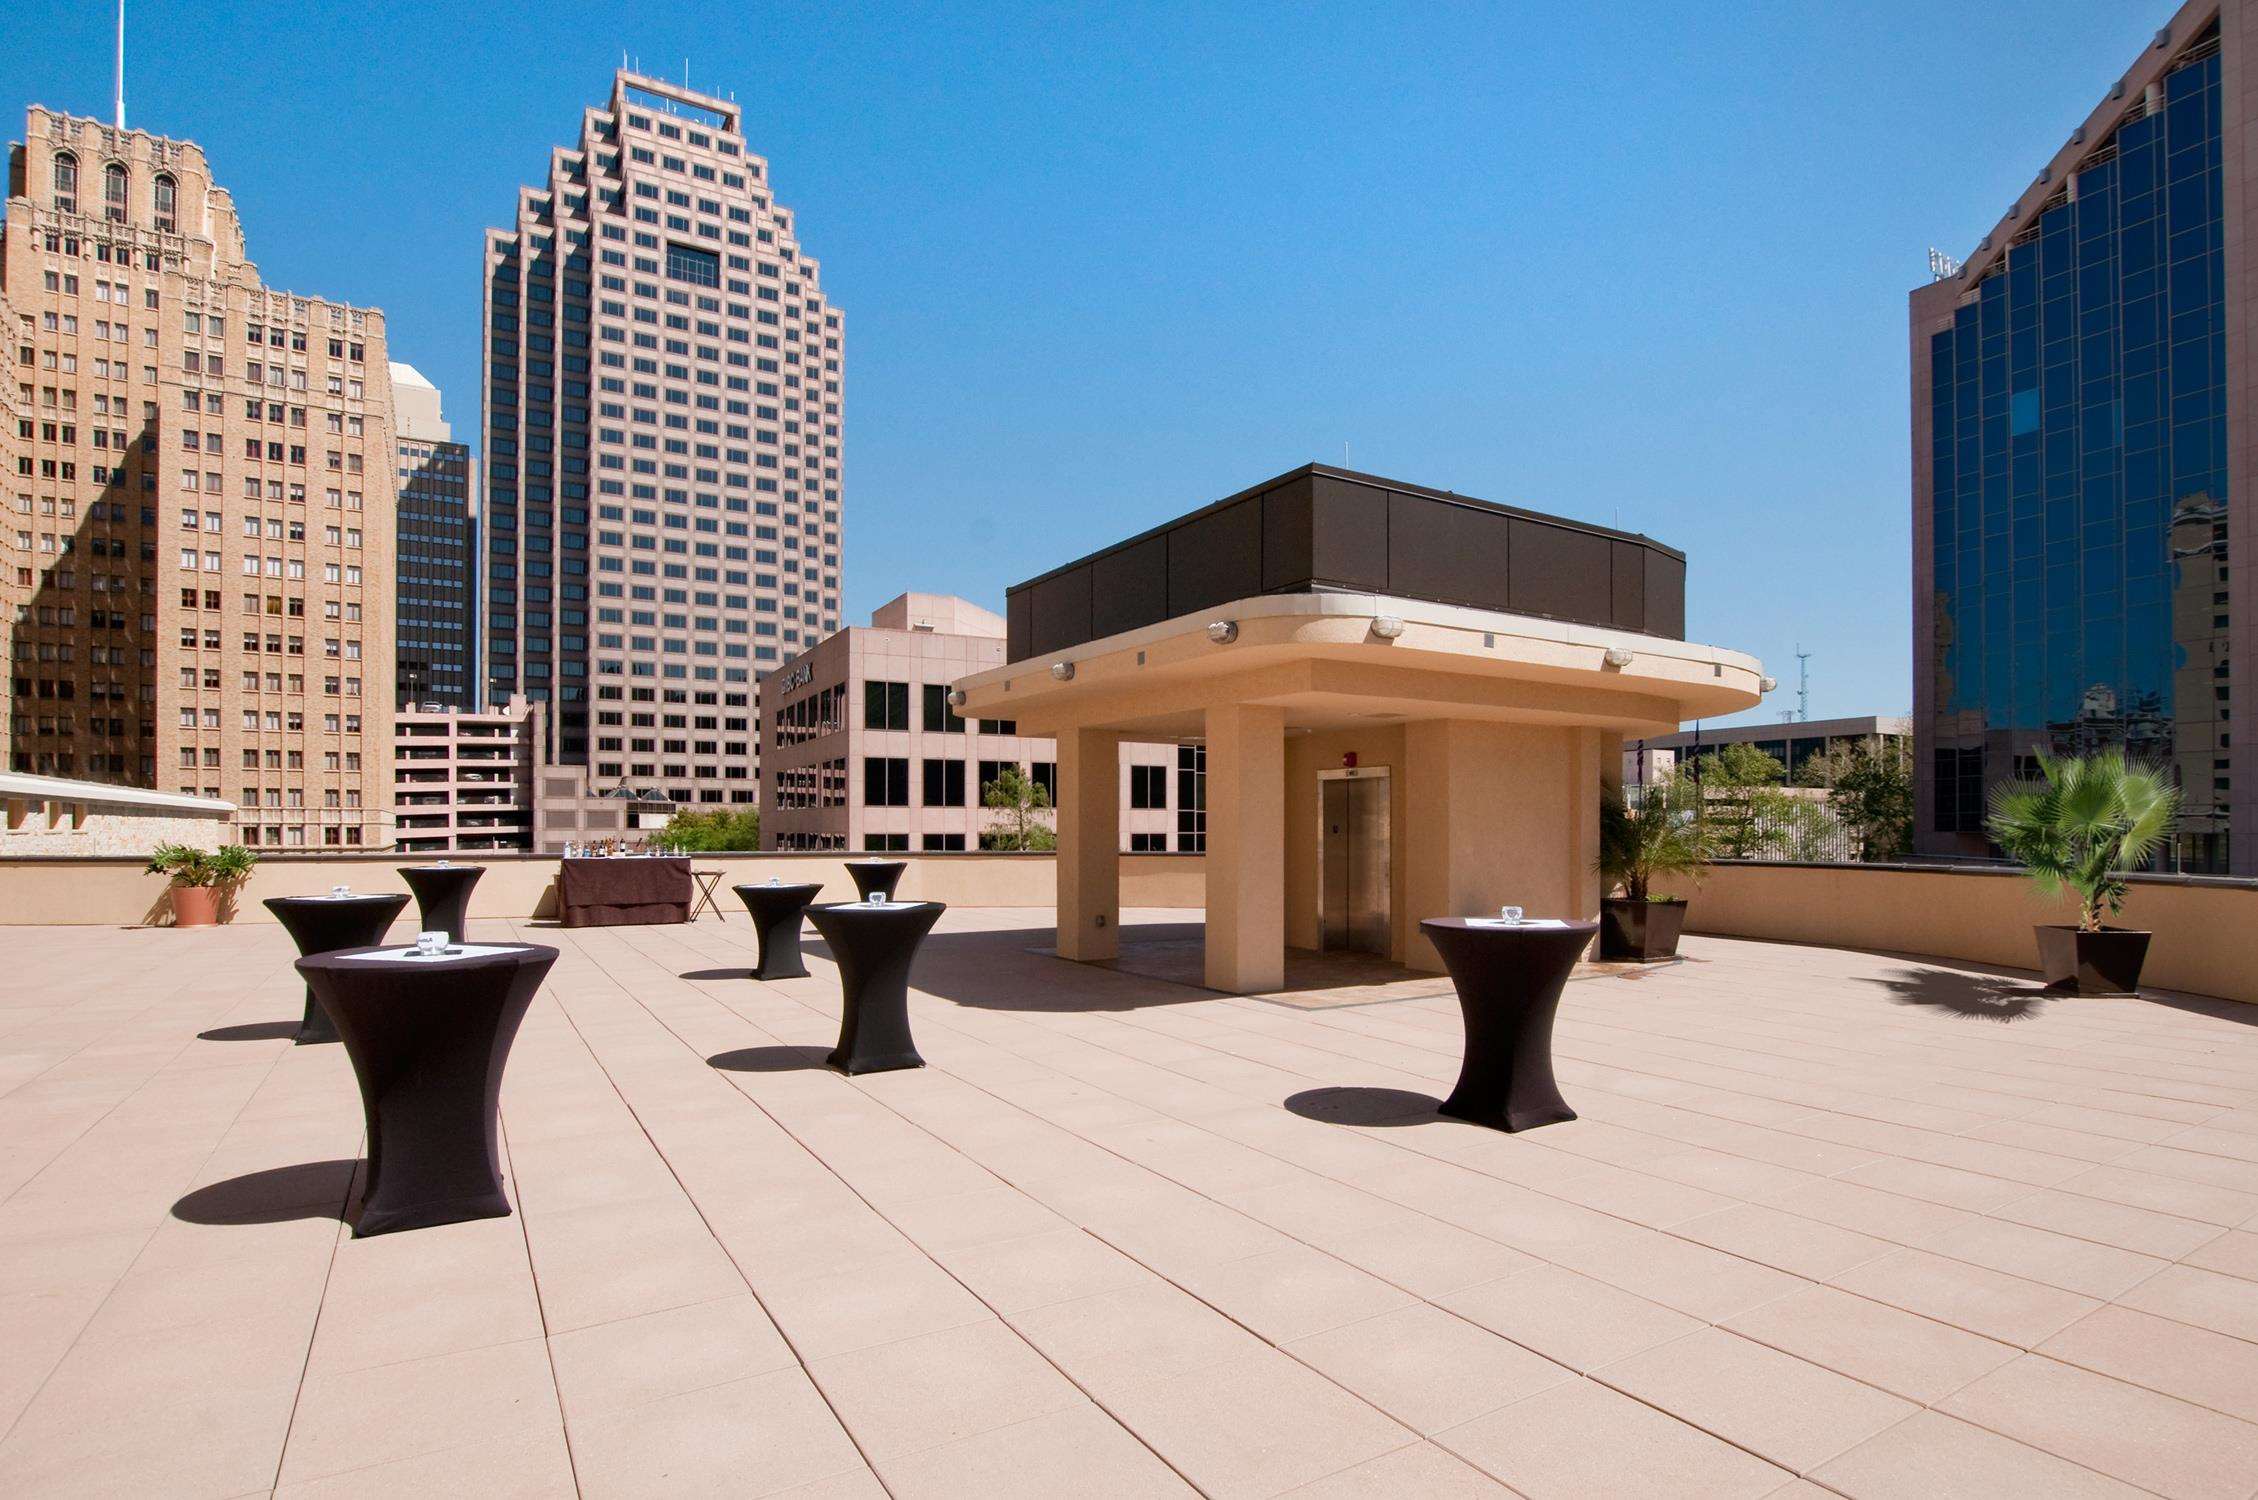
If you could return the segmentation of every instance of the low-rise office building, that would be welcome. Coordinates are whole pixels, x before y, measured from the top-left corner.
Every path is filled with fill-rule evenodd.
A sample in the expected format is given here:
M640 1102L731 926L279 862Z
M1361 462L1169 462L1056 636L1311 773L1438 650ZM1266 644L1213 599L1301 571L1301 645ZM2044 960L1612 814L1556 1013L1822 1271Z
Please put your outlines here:
M961 718L948 697L957 679L1003 664L1006 622L992 612L953 596L910 593L874 611L870 625L838 631L763 678L760 700L760 804L762 848L774 850L971 851L1010 827L1012 816L983 806L984 790L1011 766L1056 799L1056 752L1051 739L1022 734L1010 718ZM1205 846L1200 747L1131 743L1119 755L1120 846L1130 852L1196 851Z
M503 706L482 712L426 704L400 710L396 717L395 820L397 847L404 852L531 851L533 844L535 787L542 765L542 705L516 696Z
M1717 752L1730 744L1748 744L1782 763L1789 783L1805 784L1814 777L1813 763L1833 752L1858 745L1874 751L1887 747L1909 755L1913 721L1906 715L1871 715L1817 720L1800 720L1719 727L1698 725L1686 731L1625 742L1622 777L1627 784L1644 785L1666 779L1682 761Z

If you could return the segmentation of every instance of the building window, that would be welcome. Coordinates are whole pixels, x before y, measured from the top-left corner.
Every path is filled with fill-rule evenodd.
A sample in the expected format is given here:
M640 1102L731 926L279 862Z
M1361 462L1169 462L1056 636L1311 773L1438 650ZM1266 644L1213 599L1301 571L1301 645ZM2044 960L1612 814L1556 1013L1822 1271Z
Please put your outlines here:
M720 257L714 252L669 241L666 251L666 275L672 279L703 286L718 286L720 282Z
M978 722L979 732L986 735L1013 736L1017 734L1016 720L1001 720L983 719Z
M1166 853L1166 835L1162 833L1132 833L1130 837L1130 853Z
M1183 745L1178 747L1177 772L1177 851L1182 852L1205 852L1205 745Z
M1168 771L1167 767L1158 765L1133 765L1129 768L1130 786L1130 806L1134 809L1165 809Z
M943 684L928 684L923 687L922 728L927 732L963 733L967 724L948 704L948 687Z
M870 833L865 836L864 848L866 852L880 853L889 852L908 852L908 833Z
M866 757L864 761L864 805L872 807L909 807L909 763L906 758Z
M104 215L109 221L123 223L127 217L128 191L128 170L121 164L113 162L104 167Z
M966 836L961 833L937 834L928 832L921 837L921 849L930 852L962 852L966 850Z
M57 212L76 214L78 207L78 166L75 156L68 152L58 152L53 161L53 206Z
M155 227L158 231L168 233L177 232L177 186L174 178L167 174L159 174L154 180L154 211Z
M865 682L865 728L877 730L906 730L910 729L909 686L906 682L890 682L871 680Z
M1984 752L1981 746L1969 748L1939 747L1934 751L1935 830L1939 832L1981 832L1984 826Z
M1008 766L1016 767L1017 762L993 760L982 760L977 763L977 789L980 796L984 799L988 790L1000 776L1004 768Z
M925 759L922 763L922 804L929 807L947 806L960 807L966 804L966 763L958 759Z

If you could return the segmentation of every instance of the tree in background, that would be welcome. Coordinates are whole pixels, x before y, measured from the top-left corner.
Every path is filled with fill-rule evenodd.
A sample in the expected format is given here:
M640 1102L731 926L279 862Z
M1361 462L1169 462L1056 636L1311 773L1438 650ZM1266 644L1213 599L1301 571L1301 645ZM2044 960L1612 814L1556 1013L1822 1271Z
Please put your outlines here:
M657 842L695 852L754 851L760 848L760 828L758 811L750 807L737 809L716 808L708 811L686 810L676 812L655 836Z
M1700 809L1708 829L1706 844L1714 857L1733 859L1755 858L1764 852L1768 831L1795 823L1800 814L1796 800L1781 789L1787 770L1779 760L1747 743L1732 743L1700 755L1688 770L1700 787Z
M1903 740L1889 737L1876 744L1854 743L1828 752L1813 763L1824 762L1823 773L1835 814L1858 838L1861 859L1872 861L1895 859L1911 851L1914 799L1909 752Z
M1002 825L981 832L981 848L1000 851L1047 851L1056 849L1056 832L1041 815L1053 806L1047 789L1015 764L1007 764L982 789L982 806L1005 814Z

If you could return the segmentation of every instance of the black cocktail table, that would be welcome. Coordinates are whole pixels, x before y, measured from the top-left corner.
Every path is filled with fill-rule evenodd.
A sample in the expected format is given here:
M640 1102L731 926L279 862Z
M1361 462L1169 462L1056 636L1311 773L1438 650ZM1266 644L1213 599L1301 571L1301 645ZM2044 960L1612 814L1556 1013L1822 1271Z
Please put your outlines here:
M398 867L398 871L413 892L418 903L420 931L445 931L451 945L465 941L471 892L483 874L482 866L445 864Z
M1461 1074L1441 1114L1513 1132L1577 1118L1555 1084L1551 1052L1552 1026L1565 981L1599 927L1593 922L1506 924L1451 918L1421 920L1421 931L1435 944L1453 980L1464 1018L1466 1040Z
M868 860L852 860L846 862L846 868L857 889L858 895L865 900L874 894L882 895L888 902L893 900L899 880L906 867L906 861Z
M799 944L803 915L822 887L817 884L747 883L734 886L755 924L758 940L758 965L751 977L765 980L808 976Z
M295 941L302 956L379 944L409 898L402 893L268 898L264 903ZM339 1034L308 984L301 1026L294 1039L298 1045L338 1041Z
M924 1066L911 1035L907 1013L907 980L916 949L946 907L934 902L878 904L860 902L813 905L806 913L826 942L840 971L843 1003L840 1041L826 1061L849 1075Z
M467 945L448 958L411 957L413 949L369 948L305 957L297 965L334 1017L362 1093L368 1140L368 1172L355 1237L510 1214L497 1147L499 1090L510 1047L527 1009L558 955L555 948L531 945Z

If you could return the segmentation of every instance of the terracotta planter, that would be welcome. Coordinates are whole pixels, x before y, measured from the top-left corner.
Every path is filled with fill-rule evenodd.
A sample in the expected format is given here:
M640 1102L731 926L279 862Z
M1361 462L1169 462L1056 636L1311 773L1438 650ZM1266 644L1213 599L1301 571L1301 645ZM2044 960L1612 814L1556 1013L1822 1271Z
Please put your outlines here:
M218 923L220 893L216 887L198 887L176 884L170 888L174 917L174 926L182 928L213 926Z
M1676 958L1687 904L1683 899L1646 900L1612 897L1603 899L1600 928L1599 957L1602 961L1656 962Z
M2035 927L2040 966L2050 990L2093 996L2136 994L2151 936L2150 931L2109 928L2088 932L2069 925L2048 925Z

